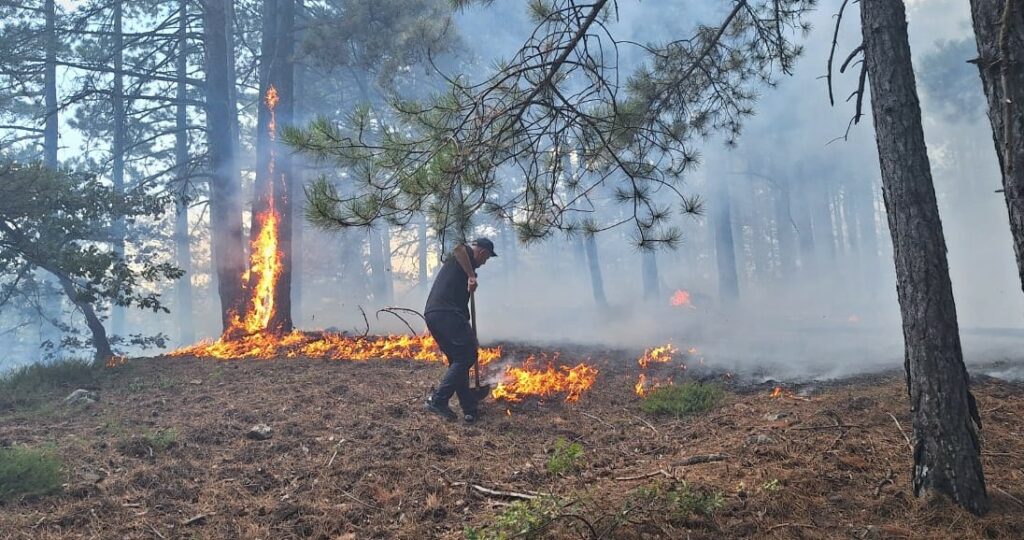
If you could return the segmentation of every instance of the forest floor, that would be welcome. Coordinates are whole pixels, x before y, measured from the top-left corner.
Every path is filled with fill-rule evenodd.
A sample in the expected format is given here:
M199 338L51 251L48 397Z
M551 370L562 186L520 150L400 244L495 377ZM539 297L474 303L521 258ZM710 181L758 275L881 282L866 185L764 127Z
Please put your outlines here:
M50 539L55 538L457 538L533 526L546 538L1024 538L1024 385L978 376L973 385L984 423L983 459L993 511L979 519L940 499L916 499L910 491L909 416L904 379L896 373L850 379L773 397L771 385L744 385L724 378L725 397L714 410L687 418L656 417L643 412L633 390L635 360L602 365L596 386L575 403L531 400L513 404L488 401L479 423L446 422L422 410L422 399L442 373L441 365L406 361L358 362L303 360L221 362L189 358L137 359L104 372L95 386L101 401L80 409L60 405L70 389L54 390L47 406L24 410L0 410L0 445L54 446L66 465L66 485L60 494L0 504L0 538ZM245 435L257 423L268 424L274 432L268 440L252 440ZM486 490L546 495L530 504ZM560 440L580 443L575 461ZM563 459L560 475L548 471L554 459ZM689 464L709 454L719 461Z

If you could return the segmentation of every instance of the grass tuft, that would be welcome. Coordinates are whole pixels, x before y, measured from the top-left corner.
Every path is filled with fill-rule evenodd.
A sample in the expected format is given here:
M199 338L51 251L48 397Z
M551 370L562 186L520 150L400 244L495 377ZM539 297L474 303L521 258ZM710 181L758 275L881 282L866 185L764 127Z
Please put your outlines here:
M27 496L36 496L45 495L59 491L61 487L61 474L62 462L52 451L21 447L0 448L0 501L7 501Z
M577 442L570 443L565 439L560 437L556 440L554 450L547 462L546 467L548 472L553 475L558 475L575 470L579 467L579 461L583 454L583 448L581 444Z
M713 409L721 400L724 396L724 392L720 386L713 384L708 384L697 382L688 382L681 385L666 386L657 388L650 392L641 405L642 409L646 412L658 415L668 415L680 417L706 412Z
M69 359L51 362L42 362L20 367L0 375L0 410L34 406L45 400L45 394L57 389L73 390L82 387L95 386L97 377L97 370L91 361Z

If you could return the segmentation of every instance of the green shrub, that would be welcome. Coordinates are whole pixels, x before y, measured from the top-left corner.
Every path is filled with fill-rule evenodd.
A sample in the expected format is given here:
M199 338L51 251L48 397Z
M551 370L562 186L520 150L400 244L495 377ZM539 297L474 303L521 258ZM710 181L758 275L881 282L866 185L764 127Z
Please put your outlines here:
M561 502L557 499L552 497L545 497L527 501L518 501L508 506L497 518L494 523L482 528L467 527L464 531L465 539L470 540L501 540L546 538L545 532L551 523L563 510Z
M96 385L97 370L91 362L82 360L61 360L52 362L42 362L20 367L0 375L0 409L9 409L37 404L43 400L45 393L59 388L69 390Z
M155 451L160 452L168 449L175 445L177 440L178 432L173 428L163 430L159 430L155 432L145 432L142 436L143 441Z
M550 474L557 475L574 470L579 466L578 460L583 456L583 448L581 444L577 442L570 443L561 437L556 440L554 450L552 454L549 458L546 465L547 470Z
M52 451L20 447L0 448L0 501L12 500L24 496L32 496L45 495L58 491L61 487L61 470L62 464L59 458L54 455Z
M681 385L666 386L657 388L650 392L641 405L642 409L649 413L671 415L679 417L705 412L713 409L724 396L724 392L718 385L695 382L688 382Z
M688 484L684 483L679 485L668 488L660 484L639 487L630 492L627 506L636 507L653 516L667 516L674 521L684 521L692 515L697 514L710 517L724 505L724 497L720 491L697 491L690 488Z

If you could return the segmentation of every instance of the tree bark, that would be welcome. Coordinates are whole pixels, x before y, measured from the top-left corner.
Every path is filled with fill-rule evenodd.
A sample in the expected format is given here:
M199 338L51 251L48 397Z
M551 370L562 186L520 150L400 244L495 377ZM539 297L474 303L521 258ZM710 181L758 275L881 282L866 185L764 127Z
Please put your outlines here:
M421 216L417 227L418 239L418 247L417 251L418 257L418 275L419 287L424 294L428 292L430 286L427 267L428 244L427 239L427 224L425 216Z
M927 491L945 494L973 513L982 514L990 508L980 459L980 421L962 357L955 306L948 270L945 245L924 138L908 39L904 4L899 0L862 0L861 13L865 59L889 226L894 248L897 288L905 339L905 361L916 443L914 451L913 488L918 497Z
M94 359L97 364L105 363L114 356L104 326L90 303L81 300L79 292L68 275L50 270L57 278L66 294L73 304L81 310L86 320L87 326L91 332L93 344L96 350Z
M367 236L369 261L371 274L372 294L374 303L379 307L386 305L386 273L384 257L382 246L381 235L376 229L370 229Z
M187 86L184 79L187 75L187 56L188 50L187 29L187 0L179 0L179 18L176 69L179 80L176 86L176 131L175 150L178 178L179 193L175 199L174 237L176 250L176 265L186 273L176 282L176 304L179 339L181 343L191 343L195 341L193 318L191 276L191 258L188 216L188 164L189 158L187 124L187 107L185 102L187 95Z
M230 326L232 315L241 313L244 306L244 288L241 280L245 269L240 190L235 171L235 141L233 137L232 118L235 112L231 105L234 67L229 62L230 40L227 0L204 0L204 46L206 54L206 104L208 151L211 170L210 191L211 248L214 258L221 311L222 328L225 332Z
M988 115L993 133L993 138L1002 173L1003 189L1019 274L1024 289L1024 7L1021 0L971 0L972 19L979 56L976 61L988 103Z
M719 293L720 301L724 303L733 303L738 300L739 292L734 239L733 234L729 188L727 179L723 177L717 180L714 187L714 201L713 205L716 260L717 261Z

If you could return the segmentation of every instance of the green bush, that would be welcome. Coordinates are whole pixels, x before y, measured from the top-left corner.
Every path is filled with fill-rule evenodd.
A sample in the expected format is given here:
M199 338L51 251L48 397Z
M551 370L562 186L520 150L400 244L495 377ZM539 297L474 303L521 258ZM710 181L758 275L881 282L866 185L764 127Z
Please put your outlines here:
M631 492L628 499L628 505L636 507L653 516L666 516L675 521L684 521L692 515L697 514L710 517L724 505L724 497L721 492L715 491L708 492L692 490L687 483L683 484L667 488L660 484L639 487Z
M657 388L650 392L641 405L642 409L649 413L671 415L679 417L705 412L713 409L724 396L724 392L718 385L695 382L688 382L681 385L666 386Z
M155 451L161 452L175 445L177 440L178 434L175 429L171 428L163 430L159 430L155 432L145 432L142 436L143 441Z
M577 442L570 443L563 438L558 438L555 443L555 448L546 465L547 470L550 474L557 475L574 470L579 466L578 460L583 456L583 448L581 444Z
M50 494L59 490L61 486L61 471L62 463L51 451L19 447L0 448L0 501L12 500L24 496L34 496Z
M545 532L550 524L563 511L561 501L552 497L544 497L528 501L518 501L508 506L497 518L494 523L482 528L467 527L464 531L465 539L470 540L501 540L546 538Z
M21 406L30 406L39 403L45 393L59 388L70 390L86 386L96 385L97 371L92 362L81 360L61 360L52 362L43 362L20 367L0 375L0 409L11 409Z

